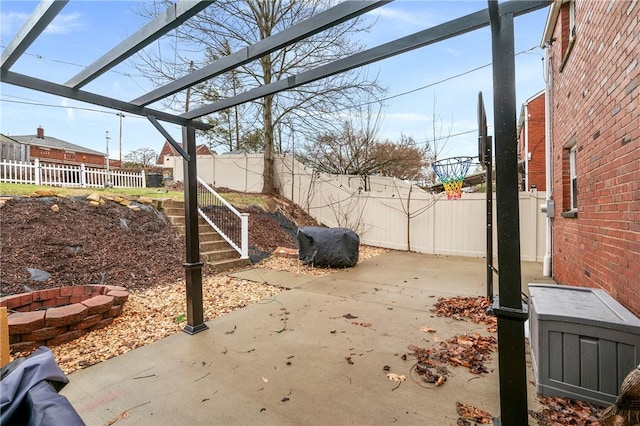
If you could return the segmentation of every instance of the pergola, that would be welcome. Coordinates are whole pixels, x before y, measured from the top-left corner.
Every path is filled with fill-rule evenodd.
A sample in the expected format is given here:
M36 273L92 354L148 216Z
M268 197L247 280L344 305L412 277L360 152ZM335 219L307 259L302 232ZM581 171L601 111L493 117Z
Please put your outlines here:
M207 329L203 316L202 281L198 229L195 129L206 130L210 127L198 119L206 115L372 63L485 27L491 26L494 88L494 124L499 280L499 305L494 308L498 323L501 416L496 419L496 424L527 425L527 410L524 324L527 314L521 300L521 272L520 261L517 171L515 70L514 53L514 17L548 6L550 0L512 0L500 3L496 0L489 0L487 8L312 69L178 115L150 108L150 104L334 26L386 4L391 0L363 1L346 1L263 40L220 59L135 99L127 101L85 91L83 87L207 7L212 1L181 1L174 5L63 84L40 79L11 71L11 67L47 27L69 0L42 0L24 25L2 53L0 64L0 80L5 83L141 116L146 117L183 157L186 163L184 179L185 186L186 260L184 265L186 277L187 324L184 331L191 334ZM163 127L161 121L182 126L182 144L176 142Z

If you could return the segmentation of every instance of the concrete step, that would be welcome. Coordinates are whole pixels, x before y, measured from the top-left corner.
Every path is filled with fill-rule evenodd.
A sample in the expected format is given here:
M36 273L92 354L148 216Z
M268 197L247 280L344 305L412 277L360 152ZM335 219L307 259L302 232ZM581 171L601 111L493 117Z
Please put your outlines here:
M226 249L207 251L201 251L200 256L202 261L210 262L214 262L222 260L227 260L234 259L239 257L238 252L231 248Z
M169 208L180 208L184 211L184 200L179 200L169 199L167 200L163 200L162 205L162 209Z
M199 233L200 235L208 233L217 233L210 225L206 224L199 224ZM185 234L185 228L184 224L176 224L172 223L172 224L179 234L184 236Z
M163 206L162 210L166 216L180 216L184 217L184 207L167 207Z
M184 215L180 216L174 215L166 215L165 213L165 215L171 224L175 226L183 226L184 228L185 220Z
M213 230L209 231L199 233L199 240L202 245L202 243L213 242L217 242L222 241L226 243L226 240L216 232Z
M214 267L217 272L224 272L237 269L245 268L251 265L251 264L249 259L244 259L236 258L236 259L217 261L214 263L205 262L213 267Z
M202 217L198 217L199 226L200 256L201 260L211 266L219 272L242 268L250 266L250 259L240 259L238 252L229 245ZM185 235L184 201L169 200L165 200L162 205L162 210L169 221L181 236Z
M202 236L200 236L200 247L201 253L206 252L224 250L228 250L230 246L221 236L219 240L207 241L202 241ZM236 254L238 253L234 250L233 250Z

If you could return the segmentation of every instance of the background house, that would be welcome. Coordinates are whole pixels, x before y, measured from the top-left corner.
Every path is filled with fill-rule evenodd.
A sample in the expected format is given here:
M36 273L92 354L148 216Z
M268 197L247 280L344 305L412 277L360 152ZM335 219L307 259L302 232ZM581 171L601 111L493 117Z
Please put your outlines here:
M163 173L165 180L174 180L174 169L178 161L182 167L183 158L173 146L166 140L155 163L164 170ZM196 154L197 158L212 157L214 154L207 145L201 144L196 147ZM183 177L181 175L175 177L176 180L181 181Z
M49 136L45 135L44 127L39 126L35 135L30 135L12 136L13 139L23 144L29 145L29 154L30 160L38 159L42 162L47 163L71 165L83 165L96 168L105 168L106 164L105 160L106 154ZM110 160L110 167L120 167L120 162L115 160Z
M638 22L640 3L633 1L556 1L552 5L542 41L547 46L550 132L549 139L552 155L551 175L553 204L552 217L553 276L559 283L589 287L602 288L635 314L640 315L640 56L640 42Z
M519 186L521 191L527 191L532 189L536 189L540 191L546 191L546 163L545 140L545 92L541 91L527 100L522 106L518 123L518 155L520 179Z

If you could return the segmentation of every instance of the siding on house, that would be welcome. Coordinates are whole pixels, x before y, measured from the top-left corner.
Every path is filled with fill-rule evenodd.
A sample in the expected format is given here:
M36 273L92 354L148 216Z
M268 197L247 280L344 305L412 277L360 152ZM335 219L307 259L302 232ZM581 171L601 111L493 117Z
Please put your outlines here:
M544 42L554 40L550 48L551 82L551 133L553 162L552 177L555 208L553 223L553 245L554 279L564 284L602 288L634 313L640 316L640 49L640 4L636 1L575 1L575 32L569 25L569 1L562 4L557 21L547 28ZM570 148L575 145L577 208L571 212L572 181L570 174Z
M2 134L0 134L0 160L5 160L21 162L25 162L29 161L29 145L25 143L20 142L12 138Z

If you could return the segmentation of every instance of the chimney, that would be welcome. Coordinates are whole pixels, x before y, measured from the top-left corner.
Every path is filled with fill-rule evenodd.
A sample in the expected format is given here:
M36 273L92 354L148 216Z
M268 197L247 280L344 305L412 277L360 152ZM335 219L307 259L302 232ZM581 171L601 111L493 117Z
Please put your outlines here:
M42 139L44 139L44 130L42 126L39 126L37 129L37 138Z

